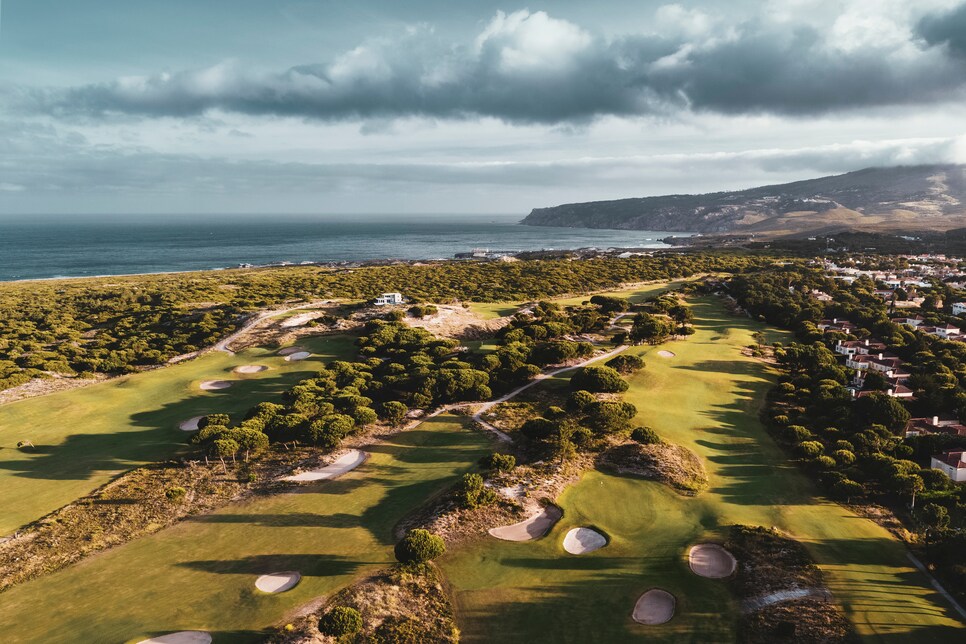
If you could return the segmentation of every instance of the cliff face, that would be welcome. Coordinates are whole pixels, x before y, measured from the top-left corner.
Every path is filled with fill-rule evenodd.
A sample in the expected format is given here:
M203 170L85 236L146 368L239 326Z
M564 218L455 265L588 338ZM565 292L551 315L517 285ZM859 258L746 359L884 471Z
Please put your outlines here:
M846 230L891 231L944 230L966 226L966 165L930 165L886 168L871 168L845 174L779 185L699 195L673 195L570 204L535 209L521 222L527 225L693 232L708 234L721 233L752 233L768 236L811 234Z

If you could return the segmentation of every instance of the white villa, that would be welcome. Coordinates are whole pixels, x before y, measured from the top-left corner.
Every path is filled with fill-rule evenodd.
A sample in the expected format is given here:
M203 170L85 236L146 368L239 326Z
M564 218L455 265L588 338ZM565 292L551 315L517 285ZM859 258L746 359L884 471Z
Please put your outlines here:
M404 303L404 299L401 293L395 292L388 293L384 293L374 300L374 305L379 306L399 305Z
M944 472L955 482L962 482L966 481L966 462L964 459L966 452L960 451L949 451L931 458L931 468Z

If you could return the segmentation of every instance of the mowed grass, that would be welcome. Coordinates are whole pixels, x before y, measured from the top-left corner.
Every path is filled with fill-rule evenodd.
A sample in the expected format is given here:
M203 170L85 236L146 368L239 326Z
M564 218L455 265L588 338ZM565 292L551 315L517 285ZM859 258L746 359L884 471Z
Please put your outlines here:
M469 429L468 419L444 414L369 449L370 459L340 479L312 484L300 492L264 497L230 506L112 550L58 572L0 593L0 629L4 642L54 643L135 641L146 636L187 629L212 631L215 642L264 641L259 631L283 618L298 606L348 585L353 578L392 561L392 529L405 515L471 468L492 446L488 437ZM300 571L304 578L293 590L273 596L256 591L253 584L260 574L287 570Z
M661 484L591 472L560 496L565 517L543 541L513 544L491 540L448 556L443 564L453 587L466 641L734 642L737 610L723 582L698 578L688 570L685 559L688 546L702 539L722 539L727 525L738 523L779 527L805 543L828 576L829 585L867 641L922 642L931 636L964 637L963 626L929 584L907 561L905 548L882 528L840 506L819 499L811 482L797 470L767 435L757 418L762 397L774 380L766 366L739 353L761 327L748 319L729 316L715 299L694 300L697 333L685 341L629 350L644 356L648 367L630 379L631 387L625 397L639 408L638 423L652 426L667 440L687 446L702 457L710 475L710 489L695 498L683 498ZM678 598L677 614L667 625L651 627L637 625L629 617L637 597L652 586L667 589ZM596 525L611 537L610 545L594 553L574 558L559 547L566 530L579 525ZM673 359L656 355L661 349L675 352ZM564 377L540 386L562 386ZM782 335L769 330L775 340Z
M522 306L518 303L513 303L501 302L497 303L481 302L468 302L469 309L483 319L493 319L513 315Z
M316 355L304 361L287 362L272 349L254 348L234 355L214 351L198 359L85 387L0 406L0 535L4 535L90 492L121 472L147 463L169 458L185 448L186 433L177 428L180 421L197 415L219 412L241 415L257 402L278 399L281 393L299 380L311 376L325 361L354 355L352 336L322 336L299 341ZM230 389L210 392L200 391L199 382L210 379L229 379L238 381ZM234 367L246 364L263 364L271 368L258 374L244 375L230 373ZM27 439L35 446L18 449L16 444Z

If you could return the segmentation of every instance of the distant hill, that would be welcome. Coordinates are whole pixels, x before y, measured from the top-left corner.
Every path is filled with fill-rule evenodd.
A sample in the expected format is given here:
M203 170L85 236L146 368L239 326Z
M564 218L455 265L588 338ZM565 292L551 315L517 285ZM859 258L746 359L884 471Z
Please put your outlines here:
M535 209L522 221L525 225L675 231L709 234L752 234L763 237L800 236L848 231L887 232L943 231L966 226L966 166L946 164L864 169L846 174L730 192L721 192L698 195L672 195L570 204Z

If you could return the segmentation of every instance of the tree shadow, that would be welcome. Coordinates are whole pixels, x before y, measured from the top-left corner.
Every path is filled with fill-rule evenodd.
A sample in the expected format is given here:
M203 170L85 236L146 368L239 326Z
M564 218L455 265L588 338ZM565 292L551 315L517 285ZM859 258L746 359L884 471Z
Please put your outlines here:
M358 561L335 555L320 553L318 554L286 554L254 555L237 559L203 560L180 562L177 566L205 572L220 574L259 575L286 570L298 571L303 577L341 576L351 574L364 565L377 562Z
M360 519L358 515L344 513L326 514L319 514L304 512L283 514L231 514L219 513L206 515L187 517L186 521L209 524L248 524L252 526L267 527L314 527L337 528L352 528L359 527Z

